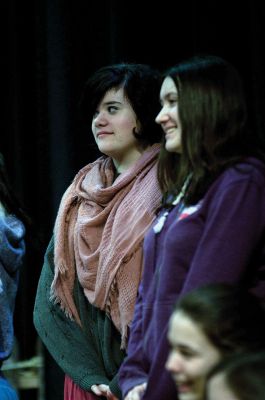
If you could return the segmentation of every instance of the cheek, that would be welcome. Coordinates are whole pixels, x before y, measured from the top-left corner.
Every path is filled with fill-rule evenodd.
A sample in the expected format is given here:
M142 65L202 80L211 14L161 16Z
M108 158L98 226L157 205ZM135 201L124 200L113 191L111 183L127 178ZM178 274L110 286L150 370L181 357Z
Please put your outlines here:
M127 132L131 133L132 132L135 127L136 129L136 122L134 118L124 118L124 119L121 124L123 128Z
M91 124L91 130L94 136L95 136L95 124L93 121Z
M216 365L220 359L221 358L217 355L211 355L213 356L202 360L196 365L196 370L193 372L198 374L196 375L198 376L205 377L212 367Z
M136 121L137 121L136 117L131 111L130 113L128 109L126 113L125 111L122 116L121 114L119 117L119 120L120 126L123 126L125 130L125 128L132 130L133 127L136 127L137 123Z
M168 113L170 117L171 120L176 122L179 126L179 118L178 107L173 107L175 108L171 108Z
M214 364L209 364L207 360L199 360L197 361L191 362L187 368L188 371L190 376L191 377L195 379L203 379L209 371L213 365Z

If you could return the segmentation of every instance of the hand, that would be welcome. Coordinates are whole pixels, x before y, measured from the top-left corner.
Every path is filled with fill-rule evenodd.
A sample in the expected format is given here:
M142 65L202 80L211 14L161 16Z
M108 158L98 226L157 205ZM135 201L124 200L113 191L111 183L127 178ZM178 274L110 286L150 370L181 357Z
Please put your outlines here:
M108 392L110 392L109 387L108 385L104 384L101 384L97 385L92 385L91 387L91 391L98 396L104 396L108 398Z
M140 400L141 398L141 396L144 392L146 388L147 384L146 381L145 383L135 386L133 389L128 392L125 398L125 400Z

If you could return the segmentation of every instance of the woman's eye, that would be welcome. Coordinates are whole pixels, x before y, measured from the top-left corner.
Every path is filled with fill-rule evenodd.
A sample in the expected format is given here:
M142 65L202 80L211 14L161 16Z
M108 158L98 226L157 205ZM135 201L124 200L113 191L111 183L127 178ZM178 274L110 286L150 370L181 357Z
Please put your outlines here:
M187 358L191 358L195 356L194 352L190 349L186 348L182 348L178 349L179 353L184 357Z
M177 104L178 100L177 98L172 98L168 100L170 105L174 105Z
M182 355L187 358L191 358L193 355L192 353L188 352L182 352Z
M108 111L110 114L114 114L118 109L118 107L114 106L110 106L108 107Z

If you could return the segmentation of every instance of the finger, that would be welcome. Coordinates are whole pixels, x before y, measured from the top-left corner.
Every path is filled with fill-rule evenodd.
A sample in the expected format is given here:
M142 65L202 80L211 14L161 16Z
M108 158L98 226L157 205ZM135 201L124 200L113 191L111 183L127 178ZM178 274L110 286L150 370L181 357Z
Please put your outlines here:
M91 387L91 391L95 394L99 396L102 394L100 388L99 390L98 385L92 385Z
M138 392L139 386L134 387L130 392L129 391L125 399L126 400L140 400L140 398L138 394Z
M104 391L109 390L109 386L105 384L99 384L98 387L99 389L104 390Z
M109 386L105 384L101 384L99 385L98 386L98 387L103 395L107 395L107 394L109 390Z
M140 396L139 395L138 390L133 390L130 394L129 400L140 400Z

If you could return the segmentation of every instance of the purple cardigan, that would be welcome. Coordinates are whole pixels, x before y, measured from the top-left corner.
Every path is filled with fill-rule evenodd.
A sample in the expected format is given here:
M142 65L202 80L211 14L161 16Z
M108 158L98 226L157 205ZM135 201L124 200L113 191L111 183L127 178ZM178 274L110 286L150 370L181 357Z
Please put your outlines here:
M146 236L144 244L144 271L131 330L127 356L120 369L119 382L124 396L136 385L148 381L147 389L142 399L146 400L177 399L177 393L174 383L164 366L168 355L167 324L174 305L179 296L203 284L214 282L239 283L265 299L265 268L264 264L265 252L265 165L257 159L249 158L246 162L230 168L221 174L211 186L203 199L196 206L184 209L179 217L177 206L170 212L161 233L155 234L152 226Z

